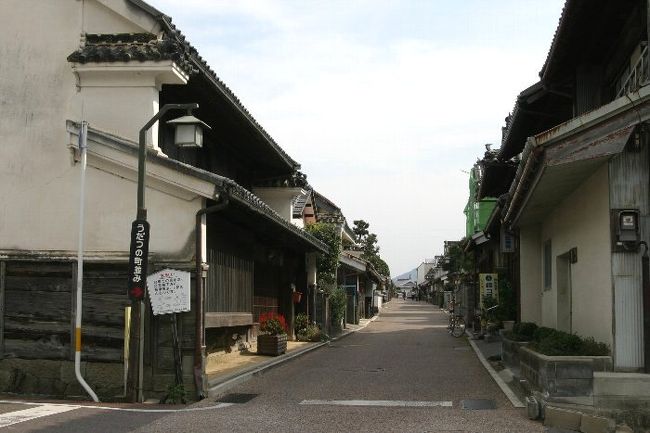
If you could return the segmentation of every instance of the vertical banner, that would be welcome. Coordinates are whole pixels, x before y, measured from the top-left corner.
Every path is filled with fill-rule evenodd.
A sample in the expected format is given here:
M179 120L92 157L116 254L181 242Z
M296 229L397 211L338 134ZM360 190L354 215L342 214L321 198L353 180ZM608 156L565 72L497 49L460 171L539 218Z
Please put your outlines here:
M480 298L480 307L483 308L483 302L485 297L489 296L498 302L498 274L494 273L480 273L479 276Z
M132 224L132 226L129 261L128 280L127 290L129 298L133 301L139 301L143 299L145 295L148 260L148 252L150 229L149 223L145 220L135 220Z

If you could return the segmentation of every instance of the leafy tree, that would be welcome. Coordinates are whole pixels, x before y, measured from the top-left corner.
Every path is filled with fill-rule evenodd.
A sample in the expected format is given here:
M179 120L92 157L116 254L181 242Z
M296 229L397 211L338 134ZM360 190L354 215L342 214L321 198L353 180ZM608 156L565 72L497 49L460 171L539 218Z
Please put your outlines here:
M353 232L355 236L355 241L360 244L362 244L369 233L368 229L370 224L363 220L353 220L354 227L353 228Z
M442 264L442 269L451 273L457 272L459 273L472 271L474 268L474 259L472 254L466 254L458 243L449 247L449 250Z
M379 247L375 244L377 244L377 235L373 233L369 233L366 237L362 245L363 253L362 257L369 260L371 258L377 256L379 252Z
M307 225L306 230L315 237L324 243L329 247L327 253L319 253L317 259L317 267L320 286L326 291L331 292L336 284L336 274L339 262L339 257L341 250L341 242L339 232L335 224L319 222Z
M382 275L386 276L390 276L390 271L389 267L386 262L377 255L372 257L368 260L377 271Z
M354 226L353 231L355 235L355 240L359 245L362 255L361 257L366 260L382 275L389 276L390 272L388 265L381 258L379 254L378 240L377 235L369 231L369 223L363 220L357 220L353 221Z

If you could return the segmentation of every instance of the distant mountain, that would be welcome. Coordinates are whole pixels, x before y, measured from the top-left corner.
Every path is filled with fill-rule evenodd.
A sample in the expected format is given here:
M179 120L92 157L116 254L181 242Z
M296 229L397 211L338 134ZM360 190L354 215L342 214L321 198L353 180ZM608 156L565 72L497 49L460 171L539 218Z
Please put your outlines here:
M408 272L401 274L396 277L392 279L393 283L399 286L400 285L410 280L411 281L416 281L417 277L417 268L414 269Z

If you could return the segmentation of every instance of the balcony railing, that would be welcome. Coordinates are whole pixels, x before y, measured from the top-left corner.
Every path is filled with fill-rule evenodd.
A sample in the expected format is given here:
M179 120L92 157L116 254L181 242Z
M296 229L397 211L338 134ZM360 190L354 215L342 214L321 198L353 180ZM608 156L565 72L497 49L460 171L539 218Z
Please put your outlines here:
M628 76L621 82L620 86L617 90L617 98L637 90L648 81L649 76L648 63L648 47L646 43L635 65L631 69Z

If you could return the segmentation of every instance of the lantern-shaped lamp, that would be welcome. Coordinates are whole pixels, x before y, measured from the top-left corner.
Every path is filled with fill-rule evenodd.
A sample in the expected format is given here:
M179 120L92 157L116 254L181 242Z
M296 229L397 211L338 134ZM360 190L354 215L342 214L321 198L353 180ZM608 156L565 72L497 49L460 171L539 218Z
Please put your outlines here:
M211 129L206 123L188 113L187 115L165 122L175 127L175 137L174 141L177 146L185 148L198 148L202 147L203 135L203 128Z

